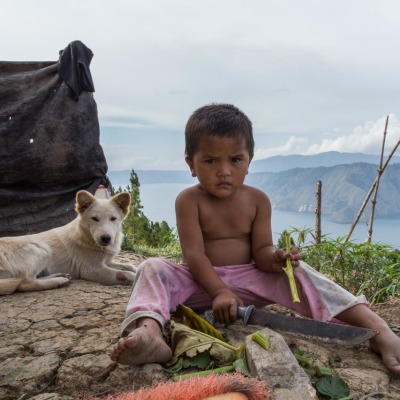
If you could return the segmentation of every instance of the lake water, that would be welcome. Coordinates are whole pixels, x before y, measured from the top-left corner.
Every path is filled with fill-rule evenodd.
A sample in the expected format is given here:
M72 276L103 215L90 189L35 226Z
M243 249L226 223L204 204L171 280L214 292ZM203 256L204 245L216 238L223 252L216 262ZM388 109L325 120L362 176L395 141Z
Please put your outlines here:
M176 226L174 207L175 199L178 193L185 188L191 186L191 184L174 184L166 183L164 184L141 184L140 189L141 199L144 214L151 220L155 222L165 220L171 228ZM274 242L276 243L282 231L294 227L299 229L306 228L315 228L315 216L313 212L309 213L290 212L273 210L272 215L272 229ZM400 219L375 219L373 226L372 241L390 245L396 248L400 249ZM321 218L321 234L336 239L336 238L346 236L350 230L351 224L340 224L329 221L323 216ZM368 228L366 218L360 219L350 239L358 243L365 241L368 233ZM307 240L312 240L310 235Z

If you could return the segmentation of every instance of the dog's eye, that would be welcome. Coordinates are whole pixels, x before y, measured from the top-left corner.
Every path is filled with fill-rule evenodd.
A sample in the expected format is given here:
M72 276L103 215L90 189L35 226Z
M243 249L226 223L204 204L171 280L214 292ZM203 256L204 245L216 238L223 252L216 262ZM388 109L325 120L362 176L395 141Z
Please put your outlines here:
M112 221L114 221L118 218L114 217L111 217L110 220Z
M96 217L92 217L92 220L98 222L99 222L99 219Z

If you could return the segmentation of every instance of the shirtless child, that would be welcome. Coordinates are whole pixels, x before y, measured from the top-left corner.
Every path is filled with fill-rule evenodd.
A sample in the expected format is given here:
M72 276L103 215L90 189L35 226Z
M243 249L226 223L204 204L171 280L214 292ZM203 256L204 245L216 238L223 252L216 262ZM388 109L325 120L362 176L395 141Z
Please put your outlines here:
M400 374L400 340L380 317L369 309L364 295L357 298L301 261L301 256L295 249L289 254L273 245L271 226L271 205L269 199L261 190L243 184L254 152L254 145L251 122L244 113L232 105L214 104L200 108L193 113L186 126L186 160L192 175L198 179L198 184L182 191L176 199L177 226L184 262L178 265L162 259L151 258L143 262L139 269L121 328L122 336L111 354L111 359L122 364L136 365L153 362L166 363L173 354L163 338L162 329L169 319L171 310L181 303L195 310L204 310L212 307L216 320L222 323L233 323L236 319L237 306L253 304L258 307L273 303L279 303L315 320L328 321L335 319L356 326L369 328L379 332L371 341L371 348L380 353L387 368L393 373ZM287 278L282 270L289 256L293 265L301 303L293 303Z

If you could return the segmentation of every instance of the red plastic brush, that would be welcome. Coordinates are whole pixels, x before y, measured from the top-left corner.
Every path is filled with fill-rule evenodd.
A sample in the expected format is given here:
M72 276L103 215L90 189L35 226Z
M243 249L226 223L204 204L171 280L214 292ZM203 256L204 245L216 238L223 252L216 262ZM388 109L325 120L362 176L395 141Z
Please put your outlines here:
M159 383L151 387L139 389L138 391L125 393L107 397L106 400L212 400L265 400L272 399L271 392L266 388L265 383L255 378L250 378L238 373L225 374L209 375L206 377L197 377L175 382L170 381Z

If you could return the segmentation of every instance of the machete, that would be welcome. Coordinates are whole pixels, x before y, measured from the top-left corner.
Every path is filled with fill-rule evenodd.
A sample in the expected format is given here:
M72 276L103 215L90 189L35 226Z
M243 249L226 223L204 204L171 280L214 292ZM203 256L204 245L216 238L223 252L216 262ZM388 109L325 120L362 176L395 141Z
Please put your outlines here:
M337 344L349 346L354 346L374 337L378 333L370 329L334 323L317 321L313 320L289 316L265 310L257 309L252 305L246 307L238 307L238 318L242 319L243 323L253 325L264 326L274 330L280 330L286 332L298 333L302 335L318 337ZM212 322L213 317L209 313L206 317L209 322Z

